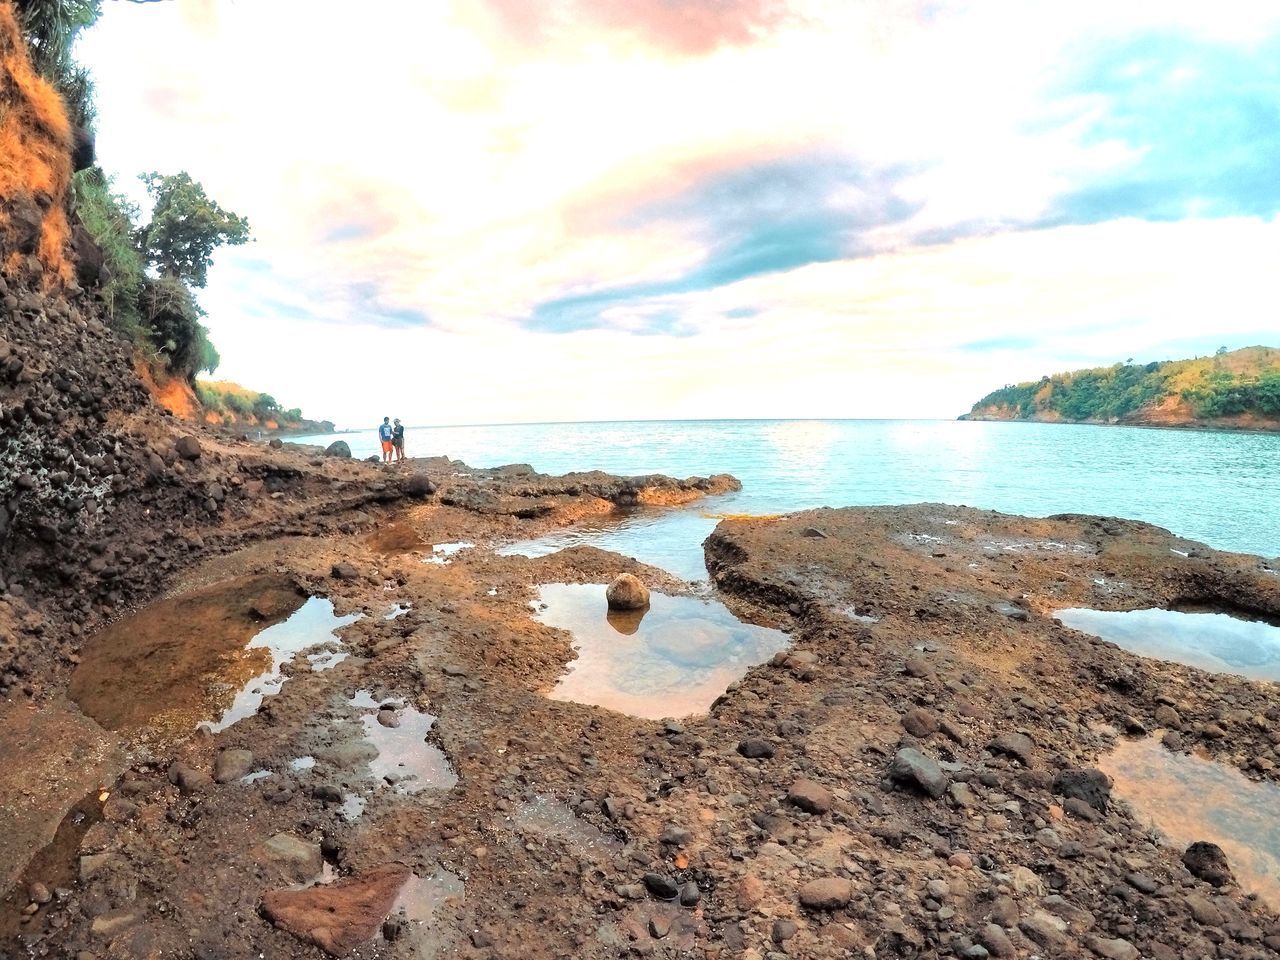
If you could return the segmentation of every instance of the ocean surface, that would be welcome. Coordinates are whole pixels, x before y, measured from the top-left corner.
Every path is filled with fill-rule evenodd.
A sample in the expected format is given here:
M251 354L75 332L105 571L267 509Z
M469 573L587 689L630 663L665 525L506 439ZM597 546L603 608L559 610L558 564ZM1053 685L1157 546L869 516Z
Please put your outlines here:
M743 482L743 491L670 511L637 511L608 524L569 531L538 541L514 545L508 550L535 555L582 541L632 556L690 579L705 579L701 543L717 523L716 514L773 514L816 507L941 502L1036 516L1070 512L1120 516L1148 521L1214 547L1275 557L1280 555L1280 435L1027 423L882 420L824 421L664 421L407 428L406 452L411 456L445 455L479 467L525 462L548 474L595 469L623 475L662 473L678 477L730 472ZM295 442L325 444L343 438L358 458L378 452L375 426L366 431L291 439Z

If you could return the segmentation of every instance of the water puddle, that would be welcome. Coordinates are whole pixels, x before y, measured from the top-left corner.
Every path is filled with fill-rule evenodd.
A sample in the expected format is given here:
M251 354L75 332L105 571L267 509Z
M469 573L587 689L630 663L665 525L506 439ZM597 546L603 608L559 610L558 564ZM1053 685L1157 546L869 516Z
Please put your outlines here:
M470 542L435 543L432 547L432 555L422 559L424 563L440 565L447 565L460 552L474 548L474 544Z
M292 759L289 763L290 769L296 772L300 772L310 770L315 767L316 761L314 756L306 755Z
M368 762L371 775L394 786L398 792L411 794L426 789L446 790L455 785L457 778L444 752L426 740L437 718L433 715L421 712L410 706L396 706L395 710L382 710L361 717L365 737L378 751L377 756ZM386 726L382 718L384 714L395 726Z
M87 642L70 683L70 694L84 712L108 729L117 730L149 726L185 735L202 720L221 715L232 702L235 691L261 674L271 658L267 650L250 647L254 635L281 624L304 605L305 597L284 577L245 577L154 603L105 627Z
M1158 659L1174 661L1218 673L1239 674L1253 679L1280 680L1280 628L1267 622L1238 618L1225 613L1171 610L1156 608L1119 612L1073 608L1057 611L1055 615L1065 626L1108 640L1131 652Z
M346 823L354 822L362 815L367 805L366 799L356 794L343 794L343 800L338 809L341 816Z
M438 956L446 945L434 920L442 906L461 901L465 891L464 883L458 875L439 867L434 875L426 877L410 876L392 906L391 917L403 919L408 927L405 935L413 950L413 954L422 960Z
M868 613L860 613L856 605L851 605L841 609L839 612L847 618L855 622L868 625L875 624L880 622L880 618Z
M1234 768L1195 756L1165 750L1158 735L1138 740L1123 740L1098 765L1114 780L1113 795L1127 801L1139 819L1152 825L1180 850L1197 841L1211 841L1224 849L1237 881L1245 891L1256 893L1273 908L1280 908L1280 786L1269 782L1252 782Z
M224 710L218 720L199 724L215 734L256 713L265 698L277 694L288 679L279 669L297 654L318 646L329 645L330 650L311 658L312 669L321 670L333 666L347 655L332 649L340 643L335 635L337 630L361 618L362 614L336 615L332 601L322 597L311 597L286 620L258 633L248 644L246 653L263 652L268 665L262 672L251 678L236 692L230 706Z
M412 604L408 602L396 602L382 618L389 621L397 619L409 612L412 608Z
M261 770L247 774L239 779L239 783L250 784L273 776L272 772L268 770Z
M509 544L495 551L500 555L539 558L572 547L586 545L628 556L689 581L704 581L708 579L702 543L716 527L717 519L699 509L657 509L635 508L615 510L607 519L556 531L546 536Z
M616 838L607 835L591 824L578 818L568 806L552 797L540 795L518 807L512 817L512 826L517 832L558 839L579 855L596 853L611 855L621 849L622 845Z
M578 655L549 695L554 699L596 705L647 719L684 716L706 712L717 697L750 668L790 645L789 638L780 631L742 623L717 601L652 593L648 611L618 613L607 610L604 585L552 584L540 588L540 604L534 615L541 623L571 632Z

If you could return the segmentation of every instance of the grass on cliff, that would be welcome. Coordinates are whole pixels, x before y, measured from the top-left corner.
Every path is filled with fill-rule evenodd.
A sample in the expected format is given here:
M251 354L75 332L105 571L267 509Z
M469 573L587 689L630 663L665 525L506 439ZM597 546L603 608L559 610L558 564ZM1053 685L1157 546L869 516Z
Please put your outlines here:
M989 394L973 406L972 414L994 413L1016 419L1029 419L1046 416L1068 420L1118 420L1161 405L1172 399L1186 403L1195 418L1209 419L1245 415L1280 418L1280 350L1259 346L1228 352L1223 350L1210 357L1136 365L1132 363L1054 374L1038 381L1006 386Z
M271 395L252 390L231 381L209 381L201 380L196 383L197 397L206 410L238 420L252 420L262 424L268 421L287 424L300 422L303 418L301 408L284 409Z

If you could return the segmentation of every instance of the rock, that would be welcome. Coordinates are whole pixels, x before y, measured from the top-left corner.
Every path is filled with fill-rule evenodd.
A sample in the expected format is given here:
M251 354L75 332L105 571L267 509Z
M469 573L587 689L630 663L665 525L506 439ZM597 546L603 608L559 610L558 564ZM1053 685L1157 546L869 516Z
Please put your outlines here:
M925 659L918 657L909 657L904 664L904 670L907 675L914 678L926 678L932 676L934 672L932 665Z
M353 564L344 561L333 564L331 570L331 576L335 579L346 581L353 581L359 579L360 574L358 570Z
M650 602L649 590L639 578L631 574L624 573L618 576L608 587L606 593L607 602L610 609L621 610L635 610L647 608Z
M1031 767L1034 754L1034 743L1027 735L1019 733L1005 733L997 737L988 745L988 749L995 753L1003 754L1014 757L1025 766Z
M798 925L795 921L783 918L775 920L772 928L771 937L774 943L780 945L795 936L799 929Z
M177 786L182 793L187 794L202 792L208 788L212 782L210 777L205 772L198 770L183 762L175 762L168 770L168 778L171 783Z
M325 448L323 456L335 458L345 458L350 459L352 455L349 445L344 440L338 440L333 442Z
M406 479L403 485L403 491L408 496L420 499L425 499L435 494L437 489L436 485L426 474L414 474Z
M1063 809L1065 813L1073 817L1090 822L1096 822L1101 818L1098 811L1088 803L1076 797L1068 797L1063 804Z
M1082 801L1100 813L1106 813L1109 803L1112 783L1109 777L1100 770L1094 768L1065 769L1055 775L1052 788L1054 793L1067 798Z
M1197 841L1189 846L1183 853L1182 862L1192 874L1216 887L1232 883L1234 878L1225 853L1218 845L1204 841Z
M833 802L833 794L829 789L814 781L807 779L799 779L790 788L787 795L787 801L802 810L812 814L822 814L831 810Z
M400 714L395 709L380 709L377 714L376 720L381 726L389 728L398 728L401 724Z
M1219 927L1224 923L1224 918L1220 910L1207 898L1199 894L1189 894L1184 900L1195 921L1202 925L1212 927Z
M688 881L680 886L679 891L679 901L682 906L689 907L697 906L701 899L701 891L696 882Z
M932 711L922 708L917 708L909 711L902 717L902 726L911 735L921 739L926 738L939 730L939 719Z
M761 738L748 738L741 741L737 747L738 754L750 759L764 759L773 758L776 749L767 741Z
M914 748L904 748L899 750L889 769L889 776L894 782L917 788L933 798L940 798L947 789L948 779L936 761Z
M1162 704L1155 709L1154 716L1155 722L1159 727L1175 729L1180 728L1182 723L1180 715L1176 709L1166 704Z
M1129 884L1143 894L1150 895L1155 893L1159 888L1159 884L1154 879L1147 875L1138 871L1134 871L1126 874L1125 879Z
M174 448L179 457L188 461L194 461L200 458L202 454L202 447L199 441L193 436L186 435L179 438L176 442Z
M1091 951L1107 960L1139 960L1140 954L1136 947L1128 941L1121 938L1109 939L1096 936L1091 936L1086 940L1086 944Z
M236 780L248 774L252 767L254 758L251 751L240 749L227 749L219 753L214 765L213 779L216 783L223 784Z
M1003 929L995 923L990 923L985 925L979 934L979 942L993 955L997 957L1013 957L1017 955L1017 951Z
M675 900L679 894L679 888L675 880L668 876L654 872L644 873L642 880L647 890L656 898L662 900Z
M319 844L306 842L287 833L277 833L254 849L254 858L257 863L274 867L278 870L284 879L294 883L301 883L313 880L320 875L322 868L322 856Z
M275 926L319 947L331 956L342 957L371 942L389 914L397 896L411 874L409 868L400 864L389 864L332 883L299 890L279 889L267 892L262 898L262 912Z
M850 880L837 877L826 877L807 882L797 891L801 905L807 909L819 911L832 911L846 906L853 897L853 885Z
M273 437L269 442L268 446L272 449L282 449L284 444L282 440L277 437Z
M671 927L671 918L661 915L654 915L649 918L648 928L650 935L656 939L662 939L666 937L670 931Z
M1047 949L1056 948L1064 944L1066 939L1067 923L1061 919L1041 910L1037 910L1019 923L1019 929L1031 939Z
M90 288L97 286L101 278L104 262L103 252L83 225L78 223L73 227L71 240L76 262L75 266L77 282L83 287Z
M28 888L28 895L30 902L41 905L49 903L52 898L52 894L49 889L45 884L38 882L32 882Z

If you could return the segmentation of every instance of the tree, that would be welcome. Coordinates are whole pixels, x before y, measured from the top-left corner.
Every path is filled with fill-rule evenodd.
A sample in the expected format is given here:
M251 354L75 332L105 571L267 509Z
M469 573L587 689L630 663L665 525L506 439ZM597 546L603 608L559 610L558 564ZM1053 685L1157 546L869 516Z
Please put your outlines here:
M169 176L152 172L141 177L155 202L151 222L140 231L140 246L146 259L162 276L176 279L198 288L205 287L213 253L219 246L245 244L251 236L247 219L222 208L205 193L204 188L184 171Z

